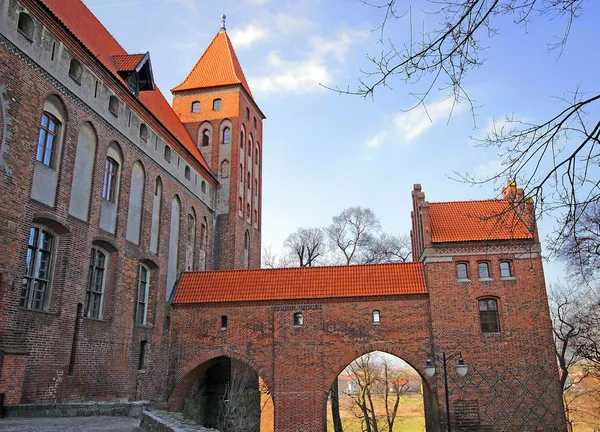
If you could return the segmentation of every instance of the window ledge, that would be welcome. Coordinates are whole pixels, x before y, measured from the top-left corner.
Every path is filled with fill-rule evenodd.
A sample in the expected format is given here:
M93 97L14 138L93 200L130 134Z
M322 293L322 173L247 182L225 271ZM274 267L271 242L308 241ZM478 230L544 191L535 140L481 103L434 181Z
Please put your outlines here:
M46 310L33 309L31 308L20 307L18 308L22 311L38 313L46 315L57 316L61 315L58 313L60 312L54 312Z
M227 329L226 327L222 327L221 326L220 331L224 333L225 331L226 333Z
M479 281L482 282L491 282L495 279L491 278L479 278Z
M456 280L460 283L470 283L471 281L471 280L467 278L465 279L458 279Z
M85 317L84 315L83 319L88 321L102 323L109 323L109 321L101 318L97 318Z
M136 328L149 330L153 330L154 328L153 326L146 324L135 324L134 322L134 327Z
M482 338L483 337L494 338L501 338L505 337L505 333L503 332L483 332L485 333L481 333Z
M19 29L17 29L18 33L24 37L25 39L31 43L33 42L33 38L31 36L31 38L21 30Z
M516 280L516 277L512 276L508 277L501 277L500 280L505 280L507 281L512 280Z
M69 74L70 77L76 84L81 85L81 80L79 80L75 77Z

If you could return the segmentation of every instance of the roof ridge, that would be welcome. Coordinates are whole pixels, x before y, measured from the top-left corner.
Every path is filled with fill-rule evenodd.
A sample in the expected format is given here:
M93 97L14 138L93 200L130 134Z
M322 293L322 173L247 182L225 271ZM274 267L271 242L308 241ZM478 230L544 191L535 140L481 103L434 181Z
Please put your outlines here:
M339 265L317 266L304 266L268 268L246 269L220 270L198 271L185 271L180 274L212 274L235 273L248 273L261 271L264 272L290 270L307 270L311 269L315 270L320 269L353 268L366 267L375 267L377 266L382 267L386 266L417 265L421 265L421 261L413 261L409 262L400 262L378 263L353 264L345 265L341 264Z
M509 202L505 199L501 198L491 198L493 199L472 200L447 201L439 202L427 202L431 205L432 204L451 204L468 203L472 203L493 202Z

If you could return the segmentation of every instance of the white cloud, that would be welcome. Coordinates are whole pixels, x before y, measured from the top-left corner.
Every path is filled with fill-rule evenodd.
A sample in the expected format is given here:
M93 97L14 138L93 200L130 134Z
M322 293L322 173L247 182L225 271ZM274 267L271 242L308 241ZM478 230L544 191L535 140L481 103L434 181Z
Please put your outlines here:
M320 84L327 86L332 86L336 68L335 61L342 64L351 45L362 33L351 33L345 30L341 30L332 38L327 39L320 37L316 37L311 40L311 50L304 60L284 60L278 51L273 51L268 54L266 59L267 65L272 72L269 76L250 78L250 86L254 91L265 93L288 91L294 93L306 93L318 90Z
M236 28L229 32L230 37L234 46L241 49L249 47L262 40L266 39L269 35L269 31L266 27L258 25L253 24L249 24L242 28Z
M475 169L475 174L476 178L484 179L489 178L503 171L504 168L501 160L497 159L498 160L492 160L478 165Z
M453 98L447 98L428 104L425 108L421 105L407 112L396 115L393 121L395 126L401 137L406 141L410 141L420 135L436 123L442 121L447 121L452 114L456 114L462 111L466 108L466 104L457 104Z

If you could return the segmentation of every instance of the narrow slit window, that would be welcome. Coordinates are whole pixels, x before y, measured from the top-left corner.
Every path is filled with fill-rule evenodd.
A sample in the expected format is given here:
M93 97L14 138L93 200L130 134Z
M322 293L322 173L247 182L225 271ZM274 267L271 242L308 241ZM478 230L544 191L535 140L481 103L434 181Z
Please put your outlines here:
M372 315L373 317L373 324L379 324L380 322L380 311L378 310L374 310Z
M223 331L227 330L228 324L228 318L226 315L222 315L224 316L221 316L221 331Z

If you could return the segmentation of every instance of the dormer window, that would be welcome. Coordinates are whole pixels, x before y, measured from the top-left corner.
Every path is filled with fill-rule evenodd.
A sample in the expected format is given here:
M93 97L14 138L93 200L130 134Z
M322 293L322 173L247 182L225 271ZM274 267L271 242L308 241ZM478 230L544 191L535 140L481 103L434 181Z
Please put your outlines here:
M118 73L125 82L131 93L138 96L140 91L150 90L154 90L155 88L150 60L148 52L144 54L118 55L112 57L113 64Z

